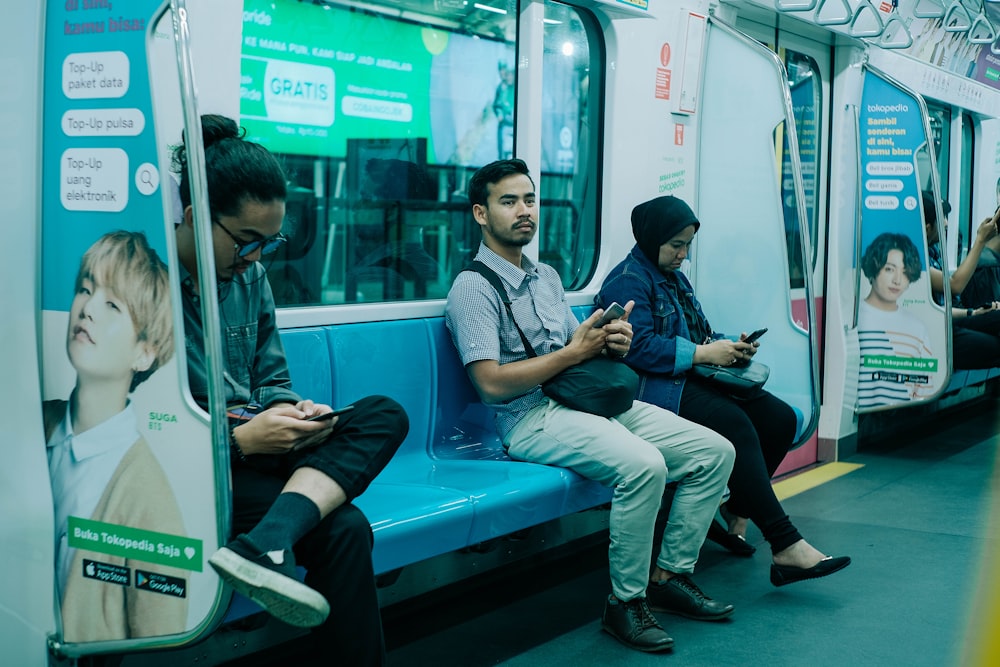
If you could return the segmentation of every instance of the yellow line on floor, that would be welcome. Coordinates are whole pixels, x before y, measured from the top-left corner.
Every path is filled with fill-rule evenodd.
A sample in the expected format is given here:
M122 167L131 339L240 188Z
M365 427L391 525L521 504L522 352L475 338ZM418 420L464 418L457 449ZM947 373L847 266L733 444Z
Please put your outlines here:
M774 491L779 501L784 500L861 468L864 464L855 464L840 462L832 462L782 480L773 484Z

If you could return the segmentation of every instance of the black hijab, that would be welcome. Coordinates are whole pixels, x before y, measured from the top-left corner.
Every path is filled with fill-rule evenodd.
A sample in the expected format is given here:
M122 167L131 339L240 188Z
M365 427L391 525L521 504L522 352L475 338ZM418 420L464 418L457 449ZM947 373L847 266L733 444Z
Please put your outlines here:
M633 209L631 218L634 236L640 251L657 267L660 247L690 225L694 225L696 231L700 227L700 223L691 209L685 202L673 196L661 196L638 205ZM663 272L675 296L678 300L689 330L690 339L696 343L700 343L710 337L712 330L707 320L699 314L693 295L683 289L673 271Z
M659 255L659 248L689 225L694 225L696 230L700 227L700 223L690 207L683 201L669 194L650 200L638 205L633 209L631 218L634 237L640 250L653 264L657 266Z

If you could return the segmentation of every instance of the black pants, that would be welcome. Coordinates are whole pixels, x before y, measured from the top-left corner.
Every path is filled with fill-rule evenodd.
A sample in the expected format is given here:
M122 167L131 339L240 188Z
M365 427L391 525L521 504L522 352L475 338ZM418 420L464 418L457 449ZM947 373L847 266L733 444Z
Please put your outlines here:
M736 456L729 483L731 495L727 503L728 510L735 515L748 518L756 524L771 547L773 553L778 553L802 538L779 503L771 485L771 479L793 443L796 430L796 418L792 407L765 391L752 400L736 400L700 380L688 378L685 383L680 403L679 416L709 428L726 437L735 446Z
M952 355L953 369L960 370L987 369L1000 366L1000 311L992 311L978 315L953 319Z
M323 594L330 604L331 612L326 622L314 629L312 653L318 663L350 665L381 665L385 663L385 648L371 556L373 537L368 519L350 501L362 493L393 456L408 432L408 418L400 405L387 397L375 396L356 401L354 410L341 415L329 441L315 448L280 456L252 456L246 464L235 460L232 469L234 534L249 532L268 510L294 471L301 467L312 467L322 471L340 484L347 494L348 501L325 517L320 524L294 546L296 562L307 569L306 584Z

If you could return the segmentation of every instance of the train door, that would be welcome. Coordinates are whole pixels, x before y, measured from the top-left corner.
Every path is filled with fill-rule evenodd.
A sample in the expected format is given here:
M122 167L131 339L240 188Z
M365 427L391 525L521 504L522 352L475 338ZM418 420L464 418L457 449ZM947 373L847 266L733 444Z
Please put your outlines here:
M3 647L2 663L13 665L38 665L46 663L46 637L52 629L53 562L52 511L39 402L36 271L38 189L40 120L38 112L41 72L38 43L44 10L40 2L20 2L6 7L5 19L0 25L0 59L7 79L1 128L0 193L6 223L3 242L0 246L0 278L5 288L3 298L5 321L0 330L0 370L4 379L0 386L0 398L5 409L4 440L4 464L0 469L0 511L3 517L3 537L0 541L0 643Z
M701 105L703 112L699 137L699 216L706 222L698 236L697 255L705 260L694 262L693 275L702 301L710 305L713 327L726 332L750 331L763 326L770 328L757 357L772 368L767 388L793 406L800 417L799 444L813 434L818 417L818 367L815 343L808 331L815 331L811 292L811 274L800 271L796 279L806 304L798 318L793 311L792 281L788 258L789 229L795 230L798 246L804 256L812 257L793 109L783 65L770 50L720 21L713 20L709 31ZM719 262L725 262L727 279L720 279Z
M809 325L804 276L810 276L812 281L811 303L816 319L811 335L816 339L820 378L823 373L824 271L825 227L827 204L827 169L829 149L829 122L832 69L829 33L798 22L780 21L780 15L772 13L740 14L737 27L775 52L784 63L790 90L798 152L801 164L805 217L804 232L800 230L792 214L791 161L787 149L782 158L782 188L787 259L789 266L789 295L795 324L806 329ZM801 447L789 453L778 474L809 465L824 457L818 452L818 433L813 433Z

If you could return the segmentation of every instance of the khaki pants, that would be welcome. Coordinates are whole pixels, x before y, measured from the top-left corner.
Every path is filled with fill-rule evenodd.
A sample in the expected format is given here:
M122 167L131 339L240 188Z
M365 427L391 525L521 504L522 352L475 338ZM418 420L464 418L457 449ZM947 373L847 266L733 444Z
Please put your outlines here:
M509 433L504 444L513 459L564 467L614 489L610 518L610 571L613 595L625 601L644 596L649 574L654 524L667 479L679 482L656 562L661 568L676 573L692 573L710 523L719 505L734 462L734 449L728 440L713 431L683 419L666 410L636 400L631 409L611 419L571 410L549 399L529 412Z

